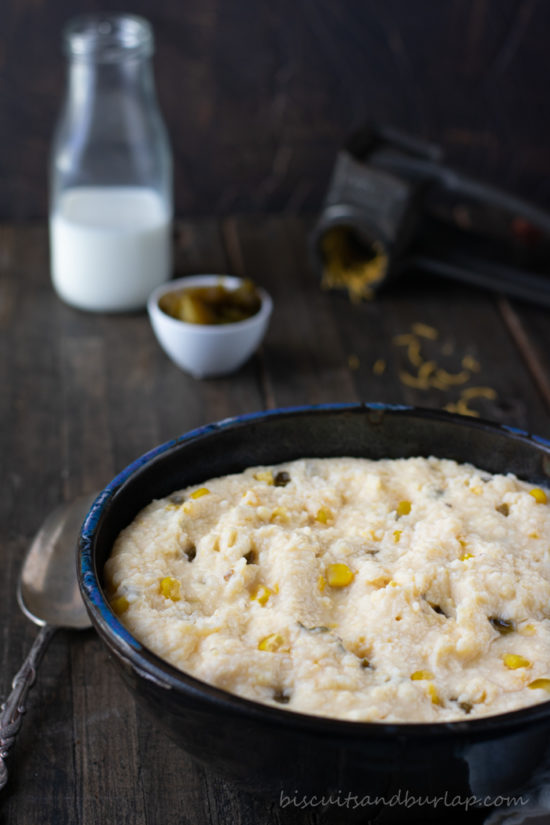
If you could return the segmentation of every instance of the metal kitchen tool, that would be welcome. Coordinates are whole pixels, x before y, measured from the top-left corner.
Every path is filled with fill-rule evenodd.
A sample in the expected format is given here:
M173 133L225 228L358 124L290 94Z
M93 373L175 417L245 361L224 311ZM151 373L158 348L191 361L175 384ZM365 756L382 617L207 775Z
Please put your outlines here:
M34 683L37 669L52 636L58 628L87 629L91 624L78 588L75 553L79 529L97 494L89 494L59 506L47 518L33 540L24 561L19 581L17 595L19 606L26 616L41 628L27 657L12 682L12 691L0 709L0 791L5 785L8 778L6 759L20 729L28 692Z
M440 148L386 128L368 127L356 134L338 156L322 211L311 237L314 265L321 271L325 287L346 287L353 298L370 297L412 269L459 281L550 306L550 214L516 197L467 177L445 165Z

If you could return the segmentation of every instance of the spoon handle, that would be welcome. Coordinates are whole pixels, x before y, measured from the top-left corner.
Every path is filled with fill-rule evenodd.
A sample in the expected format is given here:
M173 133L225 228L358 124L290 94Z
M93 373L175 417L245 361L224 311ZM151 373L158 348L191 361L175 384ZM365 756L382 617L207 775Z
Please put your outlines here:
M12 681L12 691L0 709L0 790L6 785L8 777L6 759L9 751L14 743L22 722L22 717L26 710L26 703L27 695L36 678L36 672L46 648L56 628L45 624L40 630L23 664Z

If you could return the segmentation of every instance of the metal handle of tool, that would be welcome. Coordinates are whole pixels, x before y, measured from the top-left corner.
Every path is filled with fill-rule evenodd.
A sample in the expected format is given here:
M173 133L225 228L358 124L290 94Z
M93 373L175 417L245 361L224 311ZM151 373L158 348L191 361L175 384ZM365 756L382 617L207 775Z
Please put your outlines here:
M400 155L392 151L387 152L383 150L373 156L371 165L402 177L438 185L457 196L470 199L487 206L492 206L509 213L513 217L521 217L544 232L550 235L550 214L530 203L495 187L475 180L439 163L421 158Z

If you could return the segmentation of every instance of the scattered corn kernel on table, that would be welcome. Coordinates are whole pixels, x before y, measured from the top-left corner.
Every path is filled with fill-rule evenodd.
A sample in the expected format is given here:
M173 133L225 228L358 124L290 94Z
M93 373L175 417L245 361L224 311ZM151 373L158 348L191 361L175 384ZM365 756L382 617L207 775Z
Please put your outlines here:
M129 462L153 446L203 423L259 409L314 403L363 400L407 403L484 416L550 437L550 328L547 311L461 286L411 276L375 302L352 304L345 295L322 291L307 262L307 220L273 217L178 223L175 236L177 276L198 272L229 272L250 277L270 292L275 304L270 329L260 350L235 376L199 382L178 370L159 349L145 313L117 316L85 314L65 306L55 297L49 281L47 232L44 226L0 226L1 427L0 440L2 477L0 558L3 572L0 582L0 697L7 696L11 680L34 639L35 627L20 613L16 600L16 583L22 556L37 528L58 502L102 487ZM92 630L82 634L58 633L48 650L29 701L27 717L9 762L10 780L0 799L0 822L12 825L121 823L176 825L287 825L324 823L329 814L248 796L196 764L143 716L112 666ZM378 821L372 811L362 821Z

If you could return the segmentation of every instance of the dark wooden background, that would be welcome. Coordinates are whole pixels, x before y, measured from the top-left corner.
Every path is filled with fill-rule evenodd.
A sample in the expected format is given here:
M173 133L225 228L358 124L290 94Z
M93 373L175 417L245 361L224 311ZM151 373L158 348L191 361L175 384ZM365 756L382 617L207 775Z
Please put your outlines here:
M336 151L348 133L366 119L376 119L443 143L453 164L550 207L550 96L548 92L550 3L540 0L285 0L132 0L0 0L0 221L44 218L47 208L47 167L50 136L63 91L65 67L60 47L60 31L67 18L79 12L125 8L149 17L157 37L156 73L158 90L174 147L177 214L181 215L222 215L234 212L303 212L318 209Z

